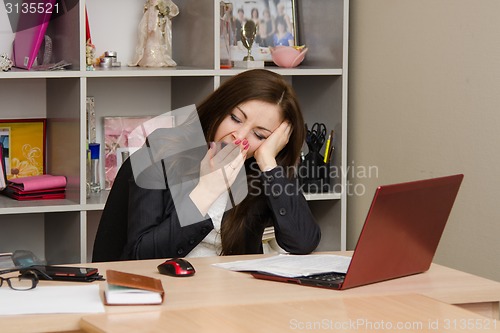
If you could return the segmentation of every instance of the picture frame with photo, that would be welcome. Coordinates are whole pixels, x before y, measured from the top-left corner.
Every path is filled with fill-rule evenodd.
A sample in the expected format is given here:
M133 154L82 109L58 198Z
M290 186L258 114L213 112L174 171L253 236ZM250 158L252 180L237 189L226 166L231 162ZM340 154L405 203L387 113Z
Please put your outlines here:
M148 135L158 128L170 128L175 126L175 120L174 116L166 115L158 116L116 116L104 117L104 150L105 158L104 162L105 172L105 189L110 190L113 184L119 169L122 164L127 158L144 144Z
M271 52L269 48L280 45L289 46L299 46L298 33L298 25L296 0L255 0L251 1L241 0L232 0L233 15L232 16L233 21L234 37L231 48L231 60L236 61L241 61L248 52L241 42L241 29L245 21L253 18L258 28L257 35L252 48L252 55L255 60L262 60L268 63L272 63L272 59Z
M0 119L0 140L6 176L7 180L15 178L34 176L45 174L46 168L46 118L38 118L36 119Z
M134 144L129 142L128 136L132 131L143 123L151 119L153 116L135 117L121 117L104 117L104 145L105 189L109 190L112 186L117 173L121 165L118 161L118 153L122 163L122 156L129 148L133 148Z

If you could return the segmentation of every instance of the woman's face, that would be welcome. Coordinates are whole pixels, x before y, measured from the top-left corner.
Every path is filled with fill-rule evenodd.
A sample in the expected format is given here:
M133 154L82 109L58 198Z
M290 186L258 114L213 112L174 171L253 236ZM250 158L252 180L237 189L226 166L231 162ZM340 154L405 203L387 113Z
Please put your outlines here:
M254 153L267 138L276 130L283 120L281 108L276 104L272 104L267 102L256 100L251 100L238 105L220 124L216 131L214 141L218 142L231 143L238 139L242 140L247 139L250 146L247 154L247 158L252 157Z
M277 30L280 32L284 32L286 31L285 26L284 24L280 22L280 23L277 24Z

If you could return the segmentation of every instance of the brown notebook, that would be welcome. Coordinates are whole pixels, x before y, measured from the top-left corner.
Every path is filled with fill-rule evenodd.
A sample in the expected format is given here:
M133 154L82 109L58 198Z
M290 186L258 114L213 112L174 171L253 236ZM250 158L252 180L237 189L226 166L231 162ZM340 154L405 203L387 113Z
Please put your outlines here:
M164 297L164 291L161 280L146 276L111 270L106 270L106 282L104 294L105 302L106 305L127 305L150 304L162 304Z

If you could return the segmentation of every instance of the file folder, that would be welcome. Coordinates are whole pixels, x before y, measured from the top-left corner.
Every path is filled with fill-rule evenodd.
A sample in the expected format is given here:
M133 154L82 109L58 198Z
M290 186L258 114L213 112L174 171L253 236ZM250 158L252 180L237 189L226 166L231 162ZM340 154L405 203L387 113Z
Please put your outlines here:
M37 56L46 32L54 7L54 3L58 0L45 0L45 6L41 6L40 8L35 7L34 14L30 8L31 1L25 1L22 3L29 6L25 7L24 5L19 6L19 19L15 35L13 46L13 55L12 57L15 67L27 69L31 69Z

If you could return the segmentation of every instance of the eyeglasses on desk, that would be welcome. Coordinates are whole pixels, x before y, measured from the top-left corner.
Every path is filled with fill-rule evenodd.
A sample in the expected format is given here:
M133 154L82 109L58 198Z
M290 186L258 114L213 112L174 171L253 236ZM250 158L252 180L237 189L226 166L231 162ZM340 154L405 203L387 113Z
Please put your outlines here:
M0 287L2 287L4 280L10 288L14 290L22 291L34 289L37 285L39 281L38 275L35 271L29 270L25 270L17 276L9 277L5 278L0 276ZM15 272L20 270L18 269L10 269L12 270L0 271L0 275Z

